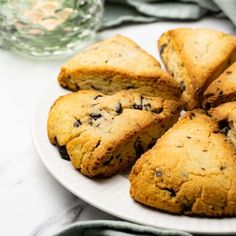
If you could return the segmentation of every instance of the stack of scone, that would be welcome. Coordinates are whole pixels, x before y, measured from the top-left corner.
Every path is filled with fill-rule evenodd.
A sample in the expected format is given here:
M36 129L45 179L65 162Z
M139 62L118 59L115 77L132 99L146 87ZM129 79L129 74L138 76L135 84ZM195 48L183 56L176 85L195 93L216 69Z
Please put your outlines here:
M61 86L74 92L59 98L50 109L48 120L48 135L51 143L57 146L62 157L71 161L74 167L89 177L102 176L106 177L116 174L133 166L130 176L131 187L130 192L132 198L140 203L173 213L193 215L212 216L236 216L236 210L236 38L223 33L207 29L180 28L164 33L158 41L159 52L167 71L162 70L158 61L125 36L118 35L93 45L83 51L69 61L62 67L58 80ZM179 119L181 109L188 111Z

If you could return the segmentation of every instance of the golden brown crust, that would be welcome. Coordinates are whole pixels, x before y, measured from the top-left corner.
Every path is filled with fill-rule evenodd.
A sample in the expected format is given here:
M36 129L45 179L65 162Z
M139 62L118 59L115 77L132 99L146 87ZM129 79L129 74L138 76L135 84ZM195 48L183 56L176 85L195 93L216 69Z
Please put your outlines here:
M143 94L153 96L160 96L167 99L177 99L180 95L180 91L176 82L171 76L170 74L160 69L160 65L158 61L129 39L121 35L117 35L109 39L97 43L89 47L67 62L61 69L58 79L60 85L73 91L76 91L80 89L94 89L105 94L112 94L118 91L126 89L133 89L142 93Z
M227 142L225 135L220 132L217 122L202 112L194 111L188 113L161 137L153 148L144 154L140 158L133 167L130 177L131 187L130 192L132 197L137 201L156 208L173 213L180 214L208 216L212 217L219 216L229 216L236 215L236 152L232 145Z
M208 114L214 118L219 124L219 126L221 130L221 132L225 134L229 143L233 144L234 147L236 147L236 102L230 102L219 105L218 107L213 108L208 111Z
M207 89L204 94L204 98L203 105L206 108L214 107L227 102L236 101L236 62L229 67L224 71L224 73L219 76Z
M171 30L163 34L158 41L158 45L162 59L168 71L173 74L174 77L182 89L182 100L187 103L187 108L190 110L196 107L200 107L201 103L202 95L204 91L212 81L214 81L226 68L236 60L236 41L235 37L223 33L208 29L201 29L179 28L180 29Z
M88 176L109 176L117 173L132 165L138 157L155 143L156 139L160 137L178 118L181 106L179 102L165 100L155 97L149 97L143 96L138 93L127 91L121 91L113 95L109 96L104 95L95 91L87 91L81 90L81 91L60 97L51 109L48 118L48 135L51 143L55 144L66 153L67 152L75 168L79 169L84 174Z

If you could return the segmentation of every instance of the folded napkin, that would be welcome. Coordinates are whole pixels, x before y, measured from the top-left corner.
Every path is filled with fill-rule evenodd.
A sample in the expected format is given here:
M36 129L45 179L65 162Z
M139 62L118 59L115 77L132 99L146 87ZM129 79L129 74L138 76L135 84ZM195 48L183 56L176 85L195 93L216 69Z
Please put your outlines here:
M170 1L156 0L105 0L105 12L102 25L102 29L110 27L119 25L126 22L150 22L164 20L168 19L171 20L197 20L208 14L213 15L217 17L227 17L231 20L234 25L236 25L236 0L174 0Z
M191 234L174 230L169 230L154 228L155 227L144 226L132 223L119 221L105 220L97 220L93 221L86 221L73 224L62 231L53 236L168 236L191 236Z

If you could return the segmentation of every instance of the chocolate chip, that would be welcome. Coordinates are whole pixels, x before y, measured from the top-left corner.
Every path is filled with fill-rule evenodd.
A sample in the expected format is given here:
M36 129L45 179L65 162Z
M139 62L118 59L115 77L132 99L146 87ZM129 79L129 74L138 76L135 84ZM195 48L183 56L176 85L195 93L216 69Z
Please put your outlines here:
M144 152L143 145L142 147L141 141L138 137L134 144L134 148L136 153L136 156L137 158L141 156Z
M140 97L140 102L142 106L143 104L143 102L144 98L141 94Z
M80 86L76 84L76 86L75 84L76 90L80 90Z
M221 89L218 95L220 97L224 96L224 94L222 90Z
M70 158L65 145L61 146L58 146L58 149L60 154L62 158L62 159L70 161Z
M138 104L134 103L133 107L134 109L143 110L143 102L144 98L141 94L140 96L140 104Z
M106 65L109 61L110 60L105 60Z
M144 110L149 111L151 108L151 104L149 103L145 104L144 103L143 108Z
M179 84L179 87L182 93L186 88L186 87L183 81L182 80Z
M220 170L222 171L223 170L227 168L224 166L220 166Z
M100 97L104 97L102 95L98 95L93 99L96 100Z
M116 113L120 114L121 112L122 114L123 109L121 103L120 102L116 105L115 109Z
M125 88L127 89L131 89L136 88L132 85L129 85Z
M229 127L225 127L221 129L220 132L224 134L227 134L229 129L227 128Z
M105 165L111 164L110 163L113 159L114 157L112 155L111 157L103 162L104 166Z
M76 84L74 84L75 88L76 89L72 89L73 91L77 91L80 90L80 87ZM66 85L62 85L62 87L68 90L71 90L71 88L70 87Z
M93 85L91 85L91 88L95 90L99 90L99 88L98 88Z
M69 161L70 161L70 158L65 145L61 145L63 146L59 145L59 144L56 137L55 138L55 143L58 149L60 155L62 159Z
M92 119L96 121L98 119L102 117L102 115L101 114L93 113L88 115L92 118L90 119Z
M191 120L196 117L196 114L192 112L191 113L190 111L189 116Z
M232 74L232 71L227 71L226 74Z
M96 148L100 145L101 141L102 140L99 140L96 145L95 148Z
M189 139L191 139L191 137L189 136L186 137Z
M205 171L206 169L202 167L201 166L201 170Z
M142 110L142 105L140 104L135 104L137 103L133 104L133 108L138 110Z
M162 171L159 170L155 172L156 177L161 177L162 175Z
M182 211L183 213L190 212L192 210L193 202L191 201L186 200L183 204L182 207Z
M159 114L164 110L163 107L159 107L161 108L156 108L151 111L154 113Z
M211 104L208 102L207 101L204 105L204 108L208 110L211 108Z
M66 85L62 85L63 88L69 90L71 89Z
M225 120L222 120L218 122L218 126L220 131L220 133L227 134L230 128L229 127L229 122L228 121L224 119Z
M74 122L73 126L77 128L81 125L81 123L79 119L78 119Z
M161 189L166 191L169 192L169 193L171 197L175 197L176 195L176 193L172 187L170 188L165 188Z
M203 149L202 152L207 152L208 150L207 149Z
M165 48L166 48L167 44L162 44L159 49L159 50L161 57L163 53Z

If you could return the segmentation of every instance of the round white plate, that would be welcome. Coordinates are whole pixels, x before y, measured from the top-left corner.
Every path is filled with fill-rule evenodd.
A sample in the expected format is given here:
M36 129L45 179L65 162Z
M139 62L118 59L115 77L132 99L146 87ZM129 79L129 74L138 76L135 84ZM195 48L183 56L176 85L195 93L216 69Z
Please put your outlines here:
M50 107L58 96L68 93L55 82L49 86L42 95L33 116L32 127L32 135L35 146L44 164L49 171L63 186L88 203L102 210L120 218L134 222L159 227L186 231L194 233L235 234L236 232L236 218L229 218L215 219L179 216L161 212L141 205L133 201L129 195L129 181L126 177L119 175L103 180L93 180L84 176L74 169L70 162L60 158L58 151L49 141L47 135L47 118Z

